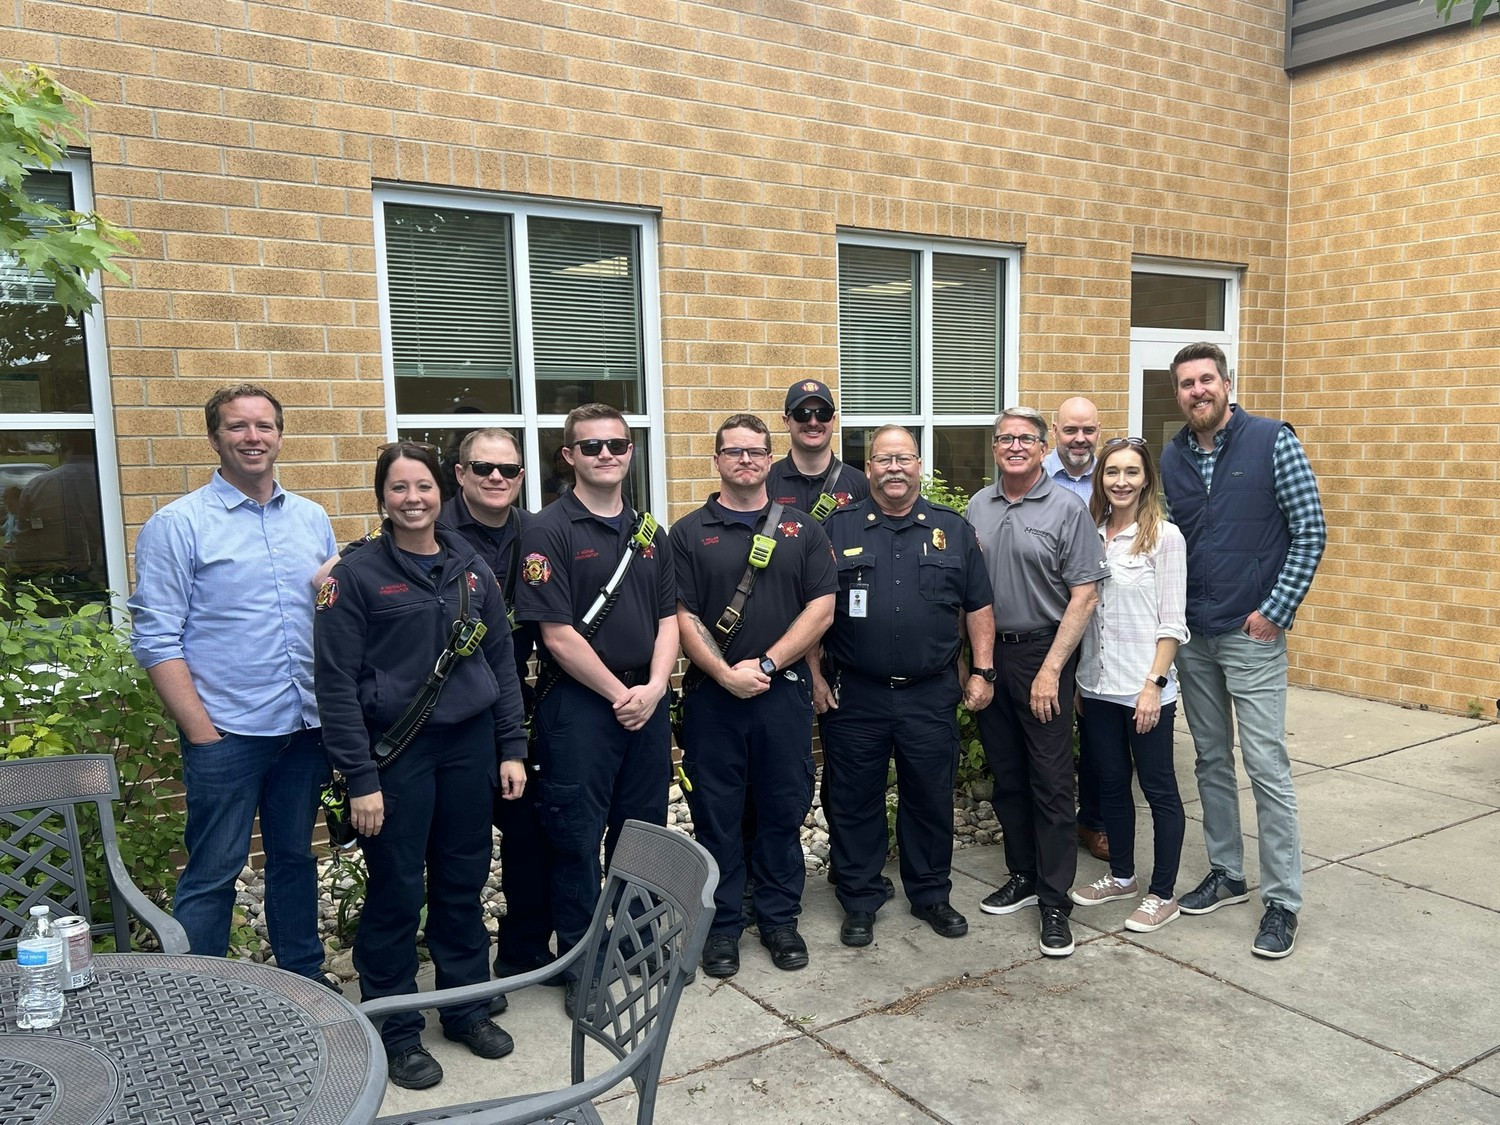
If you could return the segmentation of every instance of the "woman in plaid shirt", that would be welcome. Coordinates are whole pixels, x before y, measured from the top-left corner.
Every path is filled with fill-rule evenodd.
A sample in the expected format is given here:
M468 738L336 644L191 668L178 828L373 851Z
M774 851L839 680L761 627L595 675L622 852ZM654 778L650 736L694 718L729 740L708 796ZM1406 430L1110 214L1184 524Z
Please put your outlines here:
M1151 932L1171 922L1179 913L1174 890L1185 829L1185 817L1171 758L1177 685L1172 665L1179 644L1186 641L1186 545L1180 530L1161 515L1156 470L1142 438L1118 438L1106 443L1095 473L1089 509L1103 539L1110 576L1099 586L1100 602L1081 643L1077 680L1086 750L1097 763L1103 819L1110 842L1110 874L1069 894L1082 907L1140 896L1134 869L1135 814L1130 785L1132 763L1151 810L1154 828L1154 863L1148 892L1124 924L1134 932Z

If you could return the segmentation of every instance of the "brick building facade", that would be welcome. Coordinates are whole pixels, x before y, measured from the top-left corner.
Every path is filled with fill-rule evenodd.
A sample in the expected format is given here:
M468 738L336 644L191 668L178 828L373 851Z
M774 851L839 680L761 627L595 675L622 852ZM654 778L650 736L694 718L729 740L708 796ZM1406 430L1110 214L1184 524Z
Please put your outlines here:
M1172 419L1161 359L1185 339L1216 338L1232 354L1240 402L1296 424L1323 482L1331 548L1293 638L1294 680L1336 690L1453 710L1500 695L1487 628L1500 622L1492 532L1472 518L1498 509L1500 205L1486 185L1500 150L1500 37L1490 25L1286 73L1284 4L992 4L532 0L519 17L497 0L115 0L111 3L20 1L1 18L0 64L41 63L90 100L87 144L67 185L141 238L124 283L103 285L103 318L81 340L93 399L58 405L0 370L0 470L67 431L93 437L100 479L109 583L127 582L125 551L154 508L204 480L212 466L198 408L214 387L241 378L268 383L290 411L281 480L326 505L341 536L364 530L374 447L399 432L445 441L476 423L506 424L524 433L532 504L544 501L560 417L580 395L620 402L641 443L637 498L675 517L710 490L712 431L724 414L749 408L776 422L784 388L798 377L825 379L840 391L844 450L857 453L869 424L899 419L920 430L928 466L969 487L985 472L989 415L1013 400L1050 410L1069 393L1093 396L1110 432L1144 432L1157 448Z

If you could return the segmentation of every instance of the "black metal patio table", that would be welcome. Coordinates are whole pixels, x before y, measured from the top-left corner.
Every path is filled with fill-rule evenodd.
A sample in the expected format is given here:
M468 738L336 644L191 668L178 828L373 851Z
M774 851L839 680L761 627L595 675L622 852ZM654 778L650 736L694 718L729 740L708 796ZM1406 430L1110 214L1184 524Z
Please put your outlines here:
M266 965L199 956L129 954L96 956L98 983L70 994L59 1026L41 1031L20 1031L16 1023L18 978L13 960L0 965L0 1122L10 1125L187 1125L369 1123L385 1095L386 1061L377 1032L352 1003L320 984Z

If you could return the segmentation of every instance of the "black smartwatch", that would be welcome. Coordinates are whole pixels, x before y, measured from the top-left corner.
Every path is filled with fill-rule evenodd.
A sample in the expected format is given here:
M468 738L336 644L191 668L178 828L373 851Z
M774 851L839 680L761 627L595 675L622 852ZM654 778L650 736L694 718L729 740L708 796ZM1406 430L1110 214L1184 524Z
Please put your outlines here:
M765 675L770 676L774 674L777 670L776 662L766 654L762 654L759 659L759 668Z
M997 681L997 671L992 667L983 668L975 667L971 669L970 676L979 676L987 682L992 684Z
M1148 676L1146 681L1153 683L1160 688L1165 688L1169 682L1167 676Z

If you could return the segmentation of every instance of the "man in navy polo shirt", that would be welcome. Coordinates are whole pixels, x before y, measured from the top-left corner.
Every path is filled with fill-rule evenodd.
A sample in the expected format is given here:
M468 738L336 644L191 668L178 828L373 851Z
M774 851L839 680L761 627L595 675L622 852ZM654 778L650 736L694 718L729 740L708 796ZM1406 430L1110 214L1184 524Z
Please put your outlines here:
M786 394L783 419L790 441L789 454L771 466L765 485L768 498L813 514L821 495L827 494L839 508L857 502L869 495L869 485L863 473L839 460L832 451L833 422L836 412L832 393L826 383L808 378L792 385ZM837 471L829 485L829 477L836 465Z
M586 639L583 619L628 548L636 516L622 498L634 448L624 418L615 407L592 402L571 410L564 423L563 450L576 476L575 488L525 524L521 540L521 581L517 589L517 618L539 624L543 683L554 664L562 675L534 710L535 752L541 768L539 802L541 823L551 849L553 922L561 949L572 948L587 930L601 886L600 839L605 836L606 864L626 818L665 825L671 759L668 709L662 704L678 652L675 579L664 533L658 532L632 562L614 602L594 636ZM564 1008L572 1016L579 992L576 967L568 971Z
M727 419L716 434L716 463L722 490L673 527L671 539L678 578L678 624L685 652L692 663L684 705L683 768L693 788L687 792L697 838L719 862L721 877L715 896L716 912L702 960L707 975L724 978L738 972L745 868L743 817L748 789L757 810L750 858L760 939L779 969L796 970L808 965L808 952L795 923L805 879L799 832L812 800L814 767L811 755L812 685L805 657L832 620L838 582L828 541L817 522L796 507L784 506L773 526L765 526L769 503L765 483L770 464L769 431L759 417L740 413ZM773 545L763 567L750 568L752 542L759 536ZM751 568L756 572L750 594L735 605L736 591Z

